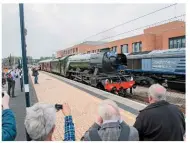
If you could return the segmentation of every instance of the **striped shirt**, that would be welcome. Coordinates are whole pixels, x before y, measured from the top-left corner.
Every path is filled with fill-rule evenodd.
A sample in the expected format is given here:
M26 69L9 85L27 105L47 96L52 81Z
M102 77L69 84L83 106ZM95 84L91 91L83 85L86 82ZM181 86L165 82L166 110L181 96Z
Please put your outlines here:
M75 141L75 131L74 124L72 118L72 116L66 116L65 119L65 125L64 129L65 127L64 141Z

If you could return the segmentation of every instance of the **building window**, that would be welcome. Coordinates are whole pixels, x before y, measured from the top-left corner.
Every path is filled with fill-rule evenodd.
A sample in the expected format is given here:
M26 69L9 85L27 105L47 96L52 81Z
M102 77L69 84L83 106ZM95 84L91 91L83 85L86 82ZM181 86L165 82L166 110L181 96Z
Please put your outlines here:
M117 46L115 46L110 49L114 52L117 52Z
M180 48L185 48L186 44L186 37L184 36L179 37L169 38L169 49Z
M87 53L90 53L90 51L87 51Z
M186 40L184 36L182 39L182 48L185 48L186 46Z
M78 48L76 48L76 52L78 52Z
M73 48L73 53L75 53L75 48Z
M124 44L126 45L121 45L121 53L128 53L128 44Z
M136 43L132 43L133 52L141 52L142 48L142 42L134 42Z

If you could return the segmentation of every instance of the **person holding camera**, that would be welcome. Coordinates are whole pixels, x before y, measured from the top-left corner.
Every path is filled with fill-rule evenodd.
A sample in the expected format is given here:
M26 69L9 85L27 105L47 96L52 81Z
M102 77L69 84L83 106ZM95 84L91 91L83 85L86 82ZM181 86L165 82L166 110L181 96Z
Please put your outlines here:
M56 106L54 105L48 104L36 103L31 107L27 108L26 116L25 121L25 127L27 132L31 139L31 140L38 141L52 141L52 136L55 129L56 115ZM75 141L75 131L74 124L72 119L71 112L69 105L66 103L65 103L61 106L62 110L62 114L63 113L65 117L64 122L65 122L64 127L65 125L64 141Z
M9 100L10 98L8 94L6 93L8 92L3 91L2 96L3 96L2 99L2 109L3 107L2 116L2 140L5 141L14 141L16 137L17 132L16 127L16 121L14 115L12 111L9 107Z

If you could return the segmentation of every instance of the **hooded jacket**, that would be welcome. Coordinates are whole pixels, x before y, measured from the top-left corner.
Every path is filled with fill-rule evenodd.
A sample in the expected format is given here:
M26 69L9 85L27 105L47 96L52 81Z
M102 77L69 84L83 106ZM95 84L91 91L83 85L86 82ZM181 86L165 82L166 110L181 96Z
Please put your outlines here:
M12 109L5 109L4 111L3 109L2 116L2 140L5 141L14 141L16 137L17 132L16 129L16 123L14 115L12 111L10 110Z

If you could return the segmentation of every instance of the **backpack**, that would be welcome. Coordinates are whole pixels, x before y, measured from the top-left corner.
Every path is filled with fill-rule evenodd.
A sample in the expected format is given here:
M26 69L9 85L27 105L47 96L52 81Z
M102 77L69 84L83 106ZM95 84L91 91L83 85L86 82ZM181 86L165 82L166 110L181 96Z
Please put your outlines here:
M7 77L7 81L10 82L14 81L13 80L11 73L8 73Z
M129 140L130 128L128 125L123 122L121 123L120 124L121 128L121 132L119 137L118 140L119 141L128 141ZM102 140L99 135L98 132L98 130L97 129L93 129L89 131L89 134L91 141L102 141Z

